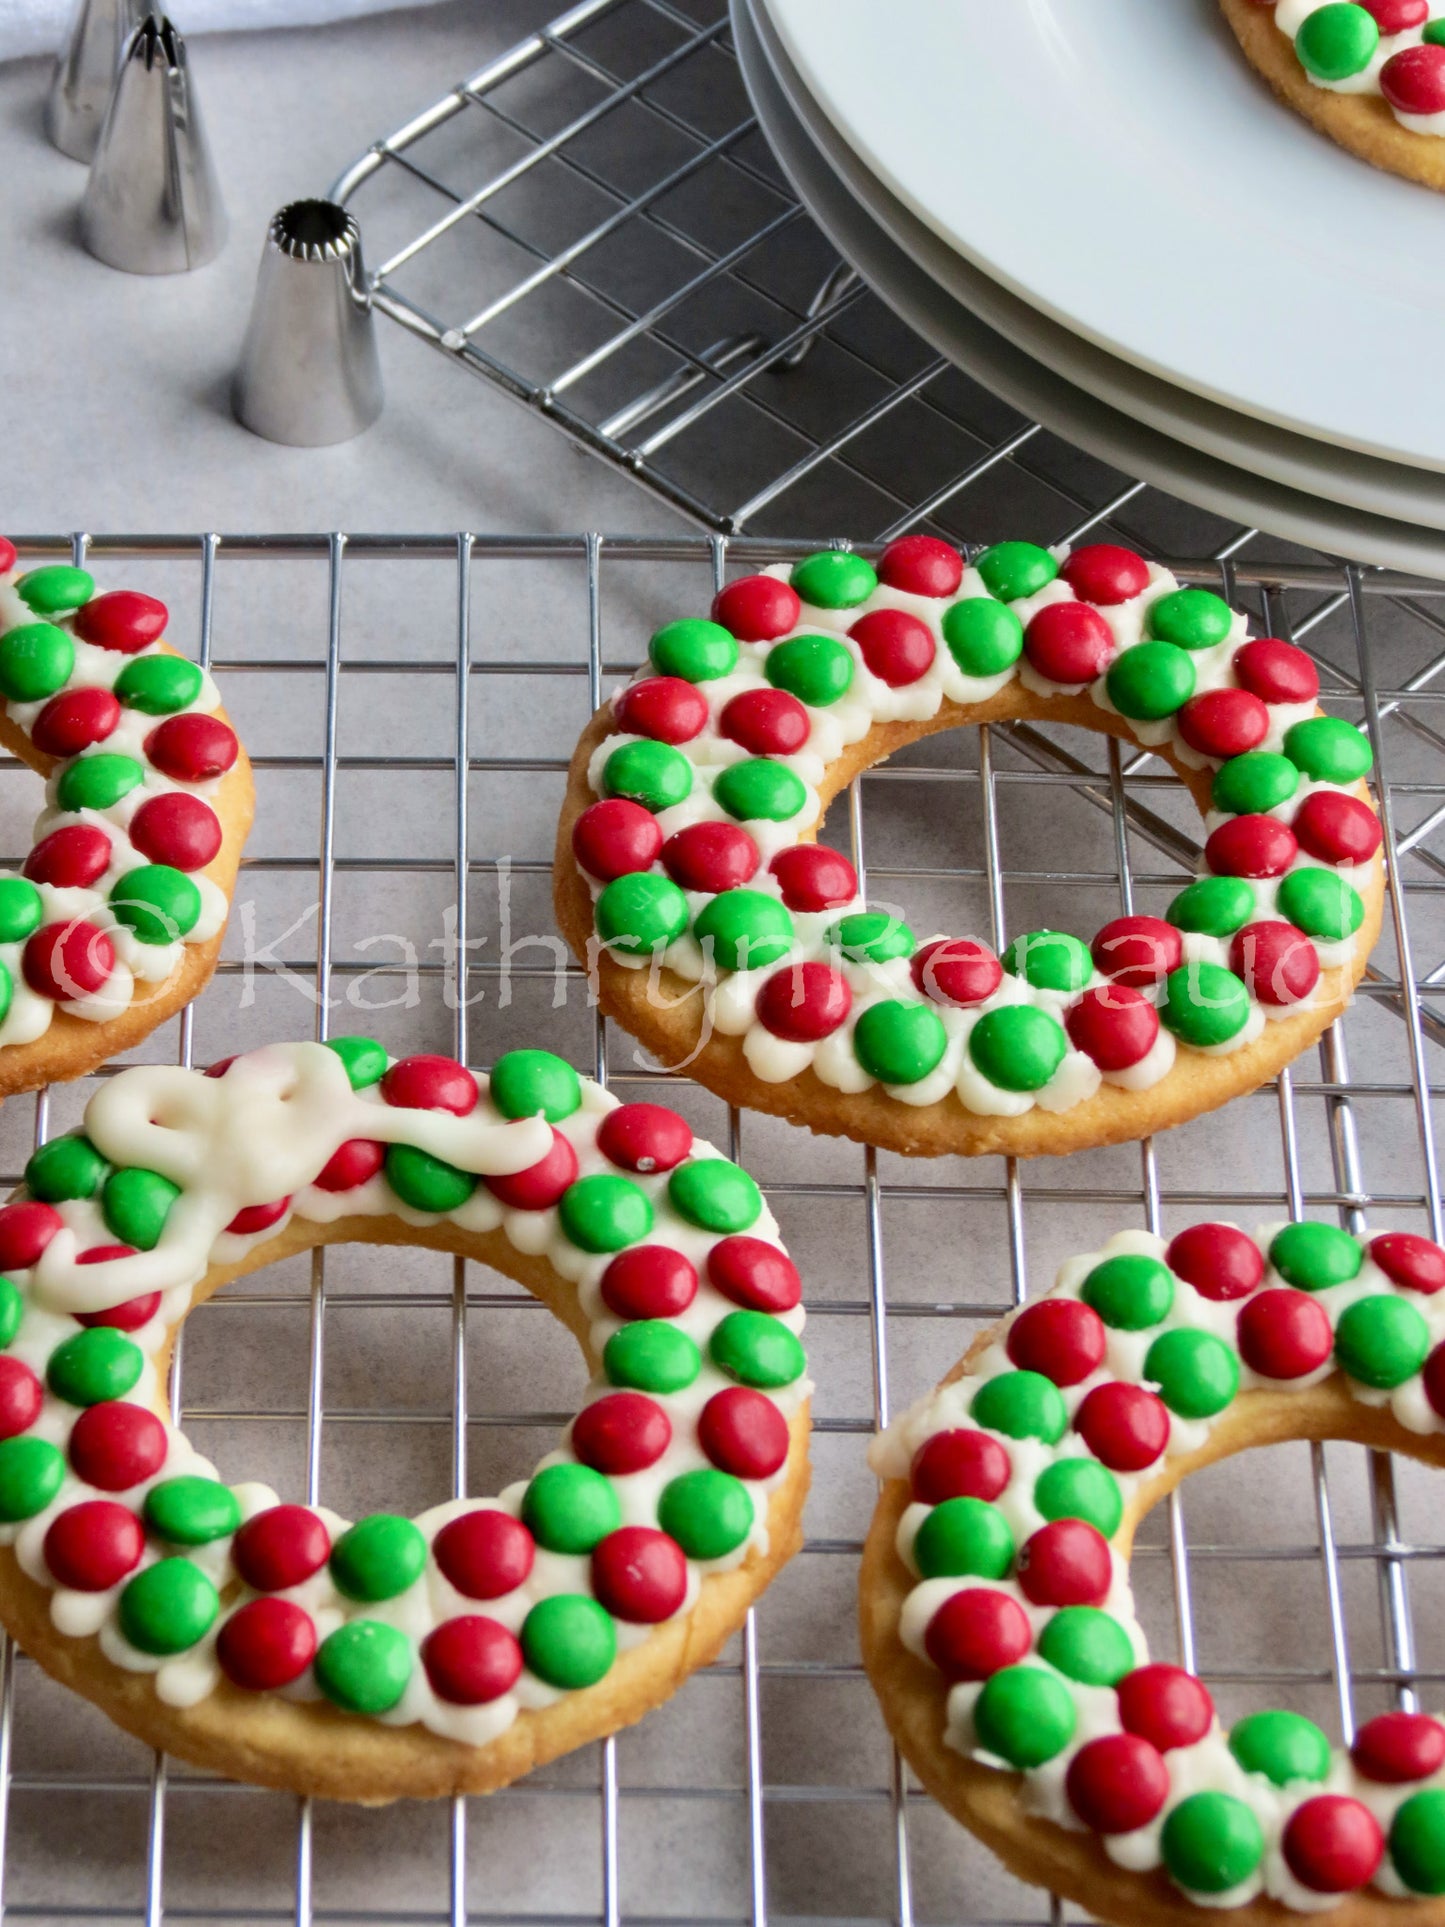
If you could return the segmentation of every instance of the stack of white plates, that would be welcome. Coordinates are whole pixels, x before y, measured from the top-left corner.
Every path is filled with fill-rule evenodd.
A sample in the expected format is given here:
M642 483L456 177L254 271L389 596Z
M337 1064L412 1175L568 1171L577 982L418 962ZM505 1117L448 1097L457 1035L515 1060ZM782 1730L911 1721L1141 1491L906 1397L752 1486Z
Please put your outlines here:
M731 0L738 51L760 120L793 184L836 246L923 336L1013 404L1117 466L1230 518L1354 559L1445 577L1445 382L1435 378L1445 298L1445 203L1431 192L1378 172L1332 145L1274 99L1245 63L1213 0L742 0Z

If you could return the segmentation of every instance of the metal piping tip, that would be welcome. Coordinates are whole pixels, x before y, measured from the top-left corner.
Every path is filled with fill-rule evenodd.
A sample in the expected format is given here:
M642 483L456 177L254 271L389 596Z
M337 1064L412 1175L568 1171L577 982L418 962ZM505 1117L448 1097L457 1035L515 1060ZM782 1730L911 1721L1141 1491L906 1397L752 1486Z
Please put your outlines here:
M62 50L57 59L45 111L46 132L54 147L78 161L89 162L94 154L125 48L142 17L141 0L77 0Z
M233 409L244 426L266 439L294 446L320 446L346 441L370 426L382 412L383 392L374 321L363 267L360 228L345 206L315 198L290 203L272 218L262 253L257 288L233 388Z
M183 272L206 264L220 252L227 235L226 215L188 67L185 44L168 18L151 13L141 23L127 45L99 140L81 210L81 232L86 248L99 259L126 272L155 274Z

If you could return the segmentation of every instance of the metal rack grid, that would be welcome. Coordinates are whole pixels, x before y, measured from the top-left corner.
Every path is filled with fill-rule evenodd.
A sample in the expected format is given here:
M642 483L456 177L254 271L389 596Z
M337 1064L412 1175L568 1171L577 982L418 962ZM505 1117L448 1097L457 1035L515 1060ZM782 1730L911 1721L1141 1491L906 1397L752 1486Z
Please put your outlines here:
M328 1898L336 1846L317 1845L325 1812L232 1786L130 1749L124 1768L98 1774L83 1744L34 1766L37 1728L68 1700L6 1643L0 1673L0 1839L15 1919L511 1921L847 1919L1041 1921L1063 1913L1030 1889L988 1887L987 1856L952 1861L968 1844L889 1758L843 1623L841 1656L789 1656L798 1609L786 1573L755 1612L735 1650L682 1690L688 1735L731 1719L739 1742L721 1769L675 1785L649 1749L667 1714L491 1800L452 1803L434 1899L408 1906L383 1897L387 1855L400 1849L380 1817L350 1814L344 1847L377 1886L373 1901ZM1443 1229L1427 1071L1441 1043L1442 860L1429 846L1445 817L1439 701L1445 693L1445 590L1401 578L1314 565L1253 566L1235 557L1178 569L1214 584L1317 654L1330 703L1359 718L1376 752L1392 888L1386 938L1355 1010L1265 1096L1230 1108L1248 1155L1233 1171L1206 1119L1187 1128L1223 1165L1179 1168L1171 1140L1029 1168L995 1159L911 1165L729 1112L726 1144L757 1171L796 1251L836 1218L859 1256L858 1287L834 1289L804 1261L819 1400L817 1453L860 1463L866 1438L903 1392L920 1391L963 1347L970 1324L996 1316L1048 1274L1040 1255L1078 1248L1080 1214L1166 1225L1216 1211L1253 1219L1304 1213ZM513 677L558 711L559 745L630 662L605 611L655 570L683 566L700 597L731 567L794 556L804 547L757 540L214 535L24 539L24 554L177 562L198 578L196 647L234 703L312 714L320 747L276 756L252 735L262 787L300 769L316 780L316 854L298 857L262 825L249 847L240 895L278 874L315 878L315 946L295 945L269 967L308 975L321 997L355 965L339 952L339 892L354 875L436 875L456 896L464 931L491 926L470 793L482 781L559 784L566 754L481 753L478 732ZM1205 1535L1185 1531L1197 1498L1171 1500L1165 1533L1136 1554L1136 1582L1158 1594L1179 1655L1225 1692L1330 1693L1345 1735L1359 1703L1404 1702L1445 1678L1444 1654L1419 1651L1412 1605L1445 1559L1437 1534L1402 1522L1391 1461L1370 1456L1365 1527L1341 1534L1342 1466L1313 1446L1305 1524L1271 1543L1236 1544L1212 1509ZM855 862L889 836L891 807L931 783L976 801L982 860L875 860L871 878L919 891L956 878L982 908L983 933L1000 942L1029 892L1100 887L1124 910L1190 860L1198 841L1170 815L1183 791L1140 756L1027 726L942 737L954 760L915 753L854 783L843 815ZM525 1302L451 1260L449 1282L366 1297L332 1283L319 1253L301 1290L309 1345L304 1397L295 1409L227 1413L182 1395L179 1346L171 1400L188 1419L304 1423L307 1495L321 1492L322 1440L333 1425L446 1427L453 1489L463 1490L486 1426L560 1424L524 1399L482 1410L468 1366L468 1324ZM448 1321L451 1395L424 1412L326 1407L324 1362L340 1316L360 1303ZM1196 1616L1199 1591L1257 1559L1276 1588L1307 1574L1325 1601L1319 1650L1286 1641L1286 1663L1207 1653L1212 1615ZM450 856L405 857L339 848L338 786L369 770L395 782L421 768L451 785ZM35 1801L90 1794L144 1862L132 1899L66 1896L68 1864L47 1860L48 1893L25 1855ZM508 1802L569 1814L567 1892L555 1904L493 1903L473 1845ZM249 1800L266 1800L290 1870L285 1900L243 1898L228 1861L203 1899L174 1897L177 1820L206 1807L206 1844L189 1843L192 1876ZM449 585L451 645L425 661L351 650L347 641L381 563L404 565L410 581ZM450 692L446 753L356 750L348 696L363 678L396 676ZM293 656L268 648L265 625L219 618L216 591L266 562L326 575L315 628ZM561 570L580 592L578 631L529 656L517 638L497 648L473 611L501 570L517 571L524 606L542 570ZM857 1479L793 1567L818 1618L848 1593L869 1502ZM1108 829L1095 867L1008 860L1023 823L1057 798L1080 798ZM443 1018L436 995L446 965L429 966L426 1040L485 1064L507 1045L495 1009L468 1023L470 986L496 982L500 965L462 953L459 1008ZM625 1041L576 1001L586 990L573 968L566 983L586 1068L686 1106L698 1092L634 1064ZM674 1903L650 1882L676 1802L719 1848L725 1878ZM908 1230L910 1207L927 1211L932 1245L965 1215L979 1229L973 1270L950 1258L942 1291ZM231 951L212 990L177 1025L180 1061L196 1053L252 968ZM837 1838L830 1825L858 1834L873 1884L828 1888L821 1862ZM264 1315L263 1277L226 1293L207 1317ZM845 1690L863 1765L842 1759L836 1694ZM544 878L550 867L546 843L511 859L515 871ZM34 1137L45 1137L64 1088L35 1100ZM867 1346L854 1398L829 1387ZM257 1038L251 1017L229 1028L225 1048ZM1365 1076L1353 1073L1347 1038L1370 1058ZM1368 1608L1353 1580L1370 1572L1377 1588Z

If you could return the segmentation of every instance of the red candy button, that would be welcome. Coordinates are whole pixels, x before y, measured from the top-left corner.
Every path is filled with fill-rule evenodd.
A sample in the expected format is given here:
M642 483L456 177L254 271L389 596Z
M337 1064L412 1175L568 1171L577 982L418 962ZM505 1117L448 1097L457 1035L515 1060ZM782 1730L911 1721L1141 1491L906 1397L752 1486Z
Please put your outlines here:
M487 1189L505 1205L522 1210L543 1210L555 1205L577 1176L579 1167L576 1152L568 1139L553 1127L551 1148L541 1160L519 1173L502 1177L487 1177L483 1181Z
M1090 951L1096 968L1119 984L1136 989L1152 985L1180 966L1183 957L1182 938L1178 929L1159 918L1142 915L1127 915L1111 920L1096 933Z
M1102 1363L1106 1348L1106 1331L1100 1316L1089 1306L1076 1299L1054 1298L1026 1307L1009 1328L1006 1343L1007 1355L1017 1368L1038 1372L1060 1386L1074 1386L1090 1376Z
M217 1659L226 1677L241 1689L258 1692L275 1691L299 1678L312 1662L317 1646L316 1628L309 1613L297 1603L276 1598L258 1598L243 1605L225 1622L217 1638Z
M1206 840L1205 856L1210 869L1217 875L1258 879L1279 877L1288 870L1297 853L1297 844L1292 830L1272 816L1253 814L1234 817L1220 825Z
M1065 1014L1065 1026L1072 1044L1091 1059L1102 1072L1119 1072L1142 1062L1153 1047L1160 1031L1158 1012L1140 992L1117 982L1088 989Z
M698 1422L698 1443L713 1465L741 1479L758 1480L773 1476L785 1462L789 1447L788 1422L773 1401L757 1390L738 1386L716 1392L704 1407Z
M780 1248L755 1237L736 1235L722 1239L707 1255L707 1272L710 1283L729 1300L747 1309L778 1313L794 1308L801 1300L801 1280L793 1262Z
M22 957L22 970L29 988L60 1003L81 998L102 989L115 968L115 952L109 935L84 919L78 918L45 926L28 939Z
M1273 1288L1254 1295L1240 1309L1238 1324L1238 1344L1243 1362L1266 1379L1285 1381L1301 1378L1329 1361L1333 1347L1333 1334L1328 1315L1314 1297L1300 1290Z
M799 844L780 851L770 865L771 872L778 880L785 906L796 913L811 913L844 906L856 897L858 887L856 871L850 861L839 853L817 844Z
M1445 48L1435 45L1420 44L1401 49L1386 61L1379 74L1380 89L1385 98L1397 112L1413 116L1432 116L1445 111ZM1376 7L1382 5L1384 0L1375 0Z
M687 1592L687 1560L680 1546L668 1535L654 1528L630 1525L608 1534L593 1550L591 1568L593 1587L600 1604L617 1618L629 1623L656 1624L671 1617L681 1608Z
M483 1507L462 1514L448 1523L436 1536L432 1550L439 1570L454 1588L468 1598L493 1599L509 1593L526 1580L532 1569L536 1547L527 1526L510 1514L493 1507Z
M1436 1346L1427 1359L1422 1371L1422 1382L1428 1402L1437 1415L1445 1417L1445 1341Z
M645 1174L671 1171L690 1154L694 1138L689 1124L675 1112L663 1106L640 1102L621 1105L605 1115L597 1134L598 1147L611 1162L624 1169Z
M1445 1249L1420 1235L1400 1232L1384 1234L1372 1240L1368 1248L1369 1256L1397 1286L1431 1296L1445 1287Z
M72 1430L67 1449L72 1467L83 1482L106 1492L120 1492L156 1475L166 1461L167 1437L163 1422L152 1412L129 1402L116 1400L100 1402L83 1411Z
M169 614L166 605L155 598L136 591L118 590L95 596L77 611L74 625L76 634L85 641L99 647L127 655L136 654L158 640L165 631Z
M27 1430L39 1415L43 1401L43 1388L37 1375L19 1359L6 1355L0 1357L0 1439L15 1437Z
M0 536L0 574L7 574L14 568L17 557L17 552L14 545L7 539Z
M1391 35L1423 24L1429 17L1429 0L1359 0L1375 20L1382 35Z
M1185 1229L1173 1239L1165 1256L1172 1270L1208 1300L1219 1302L1241 1299L1258 1288L1264 1273L1265 1261L1255 1242L1234 1226L1217 1223L1203 1223Z
M956 593L962 578L965 559L957 549L942 540L922 534L913 534L896 539L887 546L876 567L880 582L901 592L936 598L946 597Z
M1141 556L1122 546L1102 543L1086 545L1073 551L1061 566L1060 575L1082 602L1113 607L1142 594L1150 580L1148 565Z
M63 691L52 698L37 716L31 732L34 746L46 754L57 757L71 757L107 738L120 722L121 704L111 691L100 687L88 686Z
M1431 1777L1445 1765L1445 1726L1425 1714L1395 1710L1373 1717L1358 1730L1352 1750L1353 1763L1363 1777L1380 1784L1402 1784Z
M521 1673L524 1658L517 1638L498 1622L482 1615L464 1615L439 1624L422 1642L420 1650L428 1680L440 1700L464 1706L491 1703L509 1691Z
M1260 697L1244 688L1220 688L1190 698L1177 713L1176 722L1183 740L1198 753L1215 760L1222 761L1256 748L1268 734L1269 720L1267 707Z
M673 834L661 847L662 861L669 875L681 888L714 894L744 885L756 874L762 856L752 836L739 825L716 820L694 823Z
M957 1007L967 1007L983 1002L995 992L1002 981L1003 973L1001 962L987 946L971 938L938 938L922 946L910 961L910 972L916 988L934 1002Z
M1095 608L1081 602L1056 602L1043 607L1032 617L1025 630L1024 651L1030 663L1041 677L1061 685L1084 685L1102 673L1114 652L1114 640L1108 624Z
M476 1106L479 1094L476 1080L464 1066L452 1058L435 1054L419 1054L396 1061L385 1073L380 1084L381 1094L387 1103L398 1108L447 1111L458 1116L468 1115Z
M1170 1789L1170 1776L1162 1755L1147 1739L1127 1733L1105 1735L1084 1745L1070 1763L1065 1784L1071 1806L1085 1825L1102 1834L1128 1833L1149 1823L1162 1809Z
M89 1500L70 1507L56 1516L43 1539L46 1562L58 1585L89 1593L108 1590L133 1570L139 1561L144 1547L144 1535L140 1520L128 1507L109 1500Z
M1357 1799L1337 1794L1322 1794L1306 1800L1291 1816L1282 1839L1283 1853L1290 1870L1306 1889L1323 1894L1346 1893L1362 1887L1372 1878L1384 1855L1385 1840L1379 1823L1369 1808Z
M1318 790L1307 796L1294 817L1292 828L1301 848L1308 854L1332 865L1365 863L1378 851L1382 838L1381 824L1374 812L1362 799L1335 790Z
M902 687L916 682L929 670L936 656L936 645L929 627L917 617L897 609L879 609L864 615L851 626L848 633L859 646L866 667L875 677L890 687Z
M657 676L635 683L620 692L614 706L615 719L622 731L675 745L692 740L706 727L709 711L706 697L696 686L679 677Z
M326 1527L315 1513L299 1505L280 1504L254 1515L239 1527L233 1542L232 1557L243 1580L258 1591L272 1592L295 1587L310 1578L326 1564L332 1547Z
M178 782L200 782L221 776L236 763L239 747L235 732L218 718L192 712L169 717L145 739L145 751L151 762L161 773Z
M37 1201L21 1201L0 1206L0 1273L27 1269L35 1264L56 1233L61 1229L63 1222L58 1212L50 1205Z
M214 811L200 798L180 791L163 793L145 801L128 823L127 832L137 850L153 862L166 864L187 873L202 869L216 857L222 845L222 828Z
M1198 1743L1211 1730L1214 1714L1213 1700L1203 1683L1181 1667L1152 1663L1127 1674L1117 1687L1119 1718L1126 1731L1146 1739L1161 1752Z
M580 814L573 826L572 849L579 866L600 881L610 881L619 876L649 869L663 848L663 833L655 817L641 805L623 797L596 801Z
M973 1497L992 1502L1006 1489L1013 1469L1006 1448L993 1436L968 1428L955 1428L933 1435L918 1448L911 1463L910 1479L914 1499L933 1506L953 1497Z
M812 727L806 710L799 699L786 691L760 688L743 692L731 698L719 716L719 730L722 736L756 755L785 755L795 753L807 742Z
M1248 924L1235 933L1230 946L1230 967L1261 1003L1274 1008L1290 1007L1310 996L1320 978L1320 963L1316 947L1304 933L1285 921L1273 920Z
M290 1195L271 1202L245 1207L235 1215L225 1228L228 1233L245 1236L256 1235L279 1223L288 1213L292 1201Z
M1032 1647L1030 1623L1022 1606L1008 1594L985 1588L970 1588L949 1597L935 1613L925 1633L925 1647L929 1658L949 1682L985 1680L997 1671L1022 1659Z
M87 1328L102 1326L128 1332L140 1330L155 1317L160 1308L161 1292L156 1291L139 1295L116 1306L93 1312L74 1314L78 1323ZM118 1244L92 1248L77 1255L76 1264L92 1264L135 1255L134 1247Z
M1095 1527L1080 1519L1065 1518L1049 1522L1031 1535L1019 1552L1016 1571L1021 1588L1033 1604L1059 1607L1079 1605L1099 1606L1107 1596L1112 1582L1112 1562L1107 1543Z
M333 1193L351 1190L373 1178L383 1168L386 1152L385 1144L374 1140L354 1139L343 1142L333 1154L314 1181L316 1188Z
M787 582L764 574L739 579L728 585L715 596L711 610L712 617L741 641L773 641L796 627L801 617L802 604L798 595Z
M112 841L99 826L87 823L66 824L49 834L33 847L23 867L23 874L32 881L64 889L88 887L104 874L111 861Z
M1268 703L1313 703L1319 692L1319 678L1313 664L1303 650L1276 638L1262 638L1243 643L1234 655L1233 666L1241 686Z
M698 1289L698 1276L693 1266L681 1253L661 1245L640 1245L620 1253L607 1267L599 1284L603 1301L616 1317L631 1320L675 1317L691 1304Z
M581 1411L573 1424L572 1447L581 1463L607 1475L624 1475L642 1471L662 1457L672 1438L672 1425L663 1407L642 1393L622 1391L605 1395Z
M789 1042L816 1042L840 1028L851 1010L852 992L841 974L826 964L814 961L782 969L764 983L755 1002L758 1021L772 1034Z
M1168 1442L1170 1425L1168 1412L1157 1395L1141 1387L1113 1381L1096 1387L1086 1396L1074 1417L1075 1429L1105 1466L1115 1471L1135 1472L1144 1470L1159 1458Z

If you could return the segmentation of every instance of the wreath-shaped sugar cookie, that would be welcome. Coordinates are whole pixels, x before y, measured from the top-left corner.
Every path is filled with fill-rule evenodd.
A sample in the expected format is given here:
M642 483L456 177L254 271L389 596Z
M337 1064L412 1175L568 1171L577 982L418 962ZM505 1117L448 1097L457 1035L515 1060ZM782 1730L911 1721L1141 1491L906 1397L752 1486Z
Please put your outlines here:
M931 1793L1024 1877L1124 1926L1202 1918L1186 1900L1253 1927L1327 1910L1340 1927L1438 1927L1445 1888L1445 1724L1419 1713L1389 1712L1366 1721L1344 1753L1311 1721L1287 1710L1253 1711L1225 1732L1204 1683L1180 1667L1152 1662L1133 1610L1128 1561L1133 1533L1142 1515L1195 1468L1251 1446L1289 1439L1343 1438L1445 1464L1445 1249L1409 1233L1357 1238L1323 1223L1293 1223L1250 1236L1227 1224L1197 1224L1170 1242L1132 1231L1065 1265L1053 1290L980 1337L951 1376L875 1443L873 1466L885 1483L865 1548L859 1588L863 1658L896 1741Z
M215 968L254 799L249 765L207 672L165 646L167 609L152 596L122 589L97 595L88 571L50 564L17 575L14 546L0 538L0 743L46 778L46 798L21 875L0 875L0 1096L80 1075L135 1044L200 992Z
M799 1281L754 1181L661 1106L619 1103L549 1052L514 1051L485 1080L441 1056L391 1060L374 1041L269 1046L201 1072L151 1065L119 1072L90 1099L81 1132L47 1142L28 1164L25 1193L0 1209L0 1619L40 1664L148 1742L236 1778L346 1800L486 1791L641 1716L715 1655L799 1540L809 1429ZM595 1372L577 1417L532 1474L493 1499L453 1499L413 1520L379 1513L349 1525L324 1508L285 1503L257 1482L225 1483L166 1417L164 1382L173 1342L188 1311L232 1279L307 1248L343 1241L430 1246L479 1260L526 1286L575 1333Z
M1292 1060L1341 1010L1364 969L1382 910L1381 832L1365 783L1372 752L1358 729L1317 711L1318 676L1302 650L1275 639L1252 640L1226 602L1119 547L1095 544L1061 557L1027 542L1000 542L969 564L944 542L916 535L891 544L877 564L840 550L727 585L708 619L670 622L651 639L648 666L593 717L573 758L553 869L558 923L595 978L602 1005L660 1056L734 1102L906 1153L1058 1153L1162 1130L1252 1089ZM937 729L1023 717L1074 723L1146 746L1177 769L1206 819L1203 871L1159 916L1120 916L1085 941L1054 929L1019 934L999 956L970 936L921 937L894 915L868 909L848 859L813 842L828 801L860 771Z
M1226 16L1247 57L1286 103L1340 144L1376 166L1438 190L1445 189L1445 4L1434 0L1220 0Z

